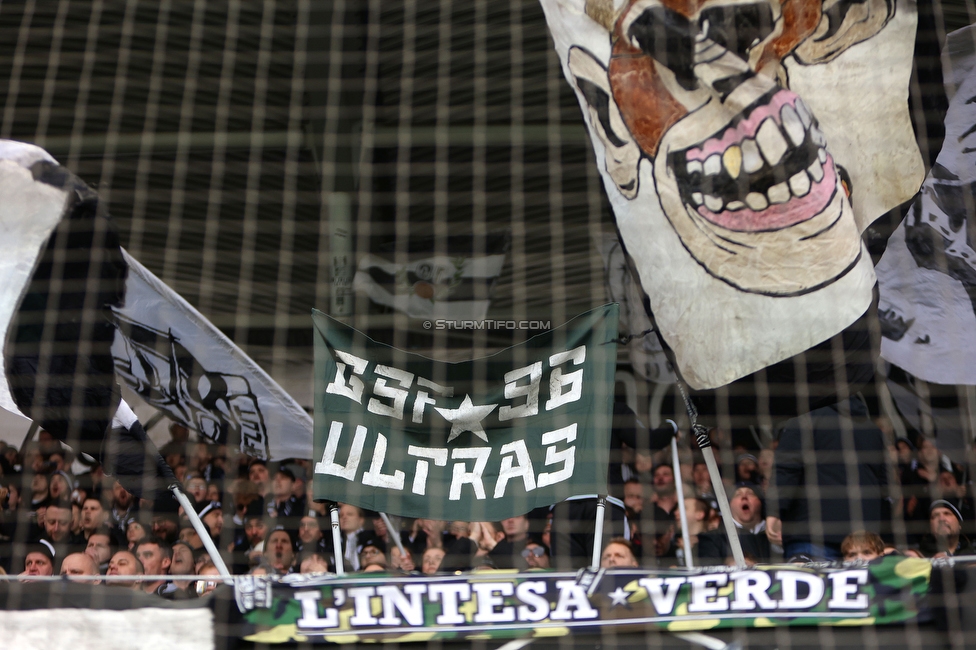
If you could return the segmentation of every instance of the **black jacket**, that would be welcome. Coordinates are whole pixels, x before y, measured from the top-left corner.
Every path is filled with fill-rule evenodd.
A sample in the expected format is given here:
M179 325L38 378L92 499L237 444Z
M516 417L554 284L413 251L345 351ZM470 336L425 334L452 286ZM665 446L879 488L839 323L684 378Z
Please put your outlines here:
M781 430L775 458L774 480L767 499L767 513L783 520L783 543L810 541L839 547L844 538L854 530L881 532L886 513L887 479L883 433L869 418L863 403L850 399L846 404L837 404L817 409L808 414L787 421Z

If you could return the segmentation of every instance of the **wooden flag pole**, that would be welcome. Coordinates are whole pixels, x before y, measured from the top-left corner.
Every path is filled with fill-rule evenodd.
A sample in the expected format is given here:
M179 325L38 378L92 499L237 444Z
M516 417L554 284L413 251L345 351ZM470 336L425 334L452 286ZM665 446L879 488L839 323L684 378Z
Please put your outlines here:
M601 557L603 532L606 506L606 496L598 496L595 524L594 543L591 563L591 567L594 571L600 569L600 561Z
M333 502L330 506L330 511L332 535L334 547L334 556L336 567L336 574L340 576L345 574L343 563L343 558L340 531L339 516L339 509L338 504Z

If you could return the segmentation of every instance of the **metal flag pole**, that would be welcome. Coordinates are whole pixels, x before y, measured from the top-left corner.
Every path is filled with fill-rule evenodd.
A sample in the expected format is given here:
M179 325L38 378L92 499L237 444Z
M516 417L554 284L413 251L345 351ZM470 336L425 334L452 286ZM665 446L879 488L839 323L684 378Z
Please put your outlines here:
M332 534L334 549L334 556L336 567L336 574L340 576L345 574L342 560L343 560L340 532L339 515L339 508L337 503L333 502L330 506L330 511Z
M386 513L381 512L379 514L385 525L390 536L393 540L401 555L401 558L405 556L405 550L402 544L402 541L398 530L394 528L389 517Z
M685 564L689 568L693 568L693 563L691 554L687 515L684 500L684 485L682 480L678 453L677 438L672 436L671 445L673 461L673 469L677 491L682 537L684 545Z
M741 546L731 513L731 509L716 461L707 430L703 425L697 423L697 409L689 397L681 380L676 382L686 407L691 425L691 430L703 455L728 538L734 561L738 567L745 567L746 565Z
M600 561L601 557L603 532L606 506L606 496L598 496L595 524L594 543L591 564L591 568L597 571L600 567Z
M184 512L203 543L215 566L223 577L231 577L232 575L220 555L218 550L211 537L190 501L181 490L179 483L173 483L168 488L174 495L177 500L183 508Z

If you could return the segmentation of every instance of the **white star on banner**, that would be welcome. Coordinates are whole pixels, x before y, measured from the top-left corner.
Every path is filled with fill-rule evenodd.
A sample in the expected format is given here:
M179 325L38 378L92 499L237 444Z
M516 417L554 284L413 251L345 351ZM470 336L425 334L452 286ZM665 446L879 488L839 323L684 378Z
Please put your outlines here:
M484 441L489 442L481 421L496 408L497 404L475 406L467 393L464 399L457 409L451 409L435 407L436 411L440 413L446 420L453 424L447 442L450 442L465 431L470 431Z
M630 592L625 591L622 587L618 587L615 591L608 593L612 601L611 606L623 605L627 605L628 601L627 600L630 594Z

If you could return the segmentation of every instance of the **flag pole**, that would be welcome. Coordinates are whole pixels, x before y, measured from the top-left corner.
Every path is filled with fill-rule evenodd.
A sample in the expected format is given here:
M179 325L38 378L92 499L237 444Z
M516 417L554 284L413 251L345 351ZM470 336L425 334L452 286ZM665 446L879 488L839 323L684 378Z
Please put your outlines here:
M180 489L179 483L174 483L169 486L169 489L183 508L184 512L203 543L215 566L223 577L231 577L232 575L220 555L218 550L211 537L190 501Z
M398 530L394 528L389 517L386 513L380 512L379 514L385 525L390 536L393 540L401 555L401 557L405 557L405 550L402 544L402 541Z
M703 428L697 438L699 446L703 454L708 470L715 495L729 541L734 561L738 567L745 567L746 565L738 536L733 520L727 494L718 469L711 443Z
M342 560L343 560L340 532L339 515L339 508L337 503L332 502L330 506L330 511L332 535L334 548L334 556L336 567L336 574L339 576L345 575L345 573Z
M684 547L685 563L688 568L693 568L693 563L691 554L687 515L684 500L684 486L681 474L680 465L678 454L677 438L672 436L671 445L673 461L673 470L676 484L682 537L684 541Z
M602 547L602 543L606 504L606 496L598 496L595 524L594 542L591 563L591 567L594 571L600 568L600 562Z

